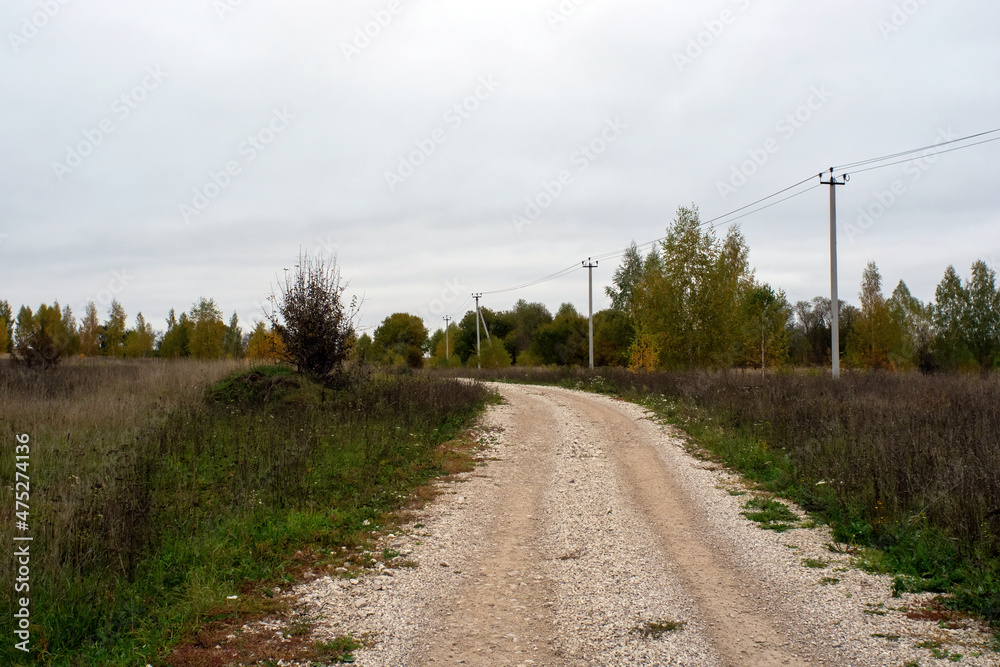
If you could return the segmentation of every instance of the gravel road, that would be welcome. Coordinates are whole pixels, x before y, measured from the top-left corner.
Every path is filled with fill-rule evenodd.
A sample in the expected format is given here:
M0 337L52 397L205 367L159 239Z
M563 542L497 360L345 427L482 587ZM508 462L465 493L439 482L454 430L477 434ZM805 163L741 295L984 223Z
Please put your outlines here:
M947 629L930 613L920 613L932 596L890 597L890 579L850 568L850 557L826 549L830 533L820 526L781 533L761 529L740 513L750 494L737 476L688 453L681 433L657 423L639 406L602 396L550 387L495 385L506 401L489 409L478 427L490 461L442 488L442 495L401 533L381 536L381 546L400 552L411 567L381 568L354 580L323 577L294 590L304 614L320 620L317 636L366 636L370 647L357 651L357 665L395 667L403 665L747 665L859 665L950 664L998 666L998 655L986 648L987 637L973 621L952 622Z

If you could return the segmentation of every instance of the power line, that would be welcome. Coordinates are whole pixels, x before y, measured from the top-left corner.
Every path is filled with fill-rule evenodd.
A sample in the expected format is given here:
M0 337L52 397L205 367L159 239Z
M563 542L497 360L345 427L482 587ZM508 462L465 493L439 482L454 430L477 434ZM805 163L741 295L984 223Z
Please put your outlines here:
M766 209L799 196L817 188L818 184L756 209L753 210L731 219L727 220L723 223L727 225L745 217ZM712 223L731 214L729 214L710 220L701 222L699 226L704 226ZM817 177L813 176L806 180L811 180Z
M1000 136L943 150L935 150L941 147L1000 132L999 128L955 139L874 158L839 165L831 169L841 171L855 167L862 166L934 149L934 156L1000 140ZM817 177L815 174L755 201L700 223L700 228L721 221L726 225L799 196L818 188L822 184L817 184L788 196L733 217L732 216L805 184ZM557 279L582 268L578 263L543 277L515 286L481 293L483 294L499 294L523 289ZM608 260L624 255L629 249L625 248L593 256L592 260ZM911 160L900 160L853 171L856 174L900 164ZM665 236L636 246L637 249L644 249L664 240Z
M936 152L931 155L935 156L971 147L996 141L1000 141L1000 137L996 137L994 138L985 140ZM857 174L905 163L913 160L907 159L874 166L863 169L852 171L852 174Z
M496 294L519 290L556 279L582 268L578 263L571 266L544 277L515 286L496 290L483 292L482 294Z
M725 214L701 223L702 226L710 224L718 220L728 217L733 214L772 198L787 191L811 181L815 176L811 174L810 176L797 183L769 195L756 201L736 209Z
M700 228L731 216L749 207L808 182L817 177L811 175L809 178L761 199L723 215L699 223ZM731 224L743 218L809 192L821 186L817 184L798 192L725 221L725 225ZM628 248L599 255L595 255L594 259L605 260L624 255ZM666 236L635 246L639 249L650 247L664 240Z
M977 133L960 138L891 154L879 157L836 166L832 169L839 171L855 167L891 159L943 146L952 144L995 133L1000 131L1000 127L989 131ZM970 144L970 146L975 145L979 144Z
M447 316L453 319L457 313L463 310L467 306L469 302L473 300L473 298L470 294L466 299L459 307L455 309Z

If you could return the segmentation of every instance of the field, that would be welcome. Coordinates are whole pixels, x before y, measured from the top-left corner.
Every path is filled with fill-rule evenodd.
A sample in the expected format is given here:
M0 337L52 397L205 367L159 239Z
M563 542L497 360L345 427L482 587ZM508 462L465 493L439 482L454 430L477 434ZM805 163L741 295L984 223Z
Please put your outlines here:
M837 543L833 548L851 550L860 566L894 575L897 590L942 592L944 604L985 617L1000 631L1000 376L850 373L837 382L820 373L759 374L755 373L633 373L623 370L509 369L471 374L482 379L556 384L602 392L641 402L691 435L712 456L738 470L764 488L794 500L832 527Z
M359 554L372 530L418 485L456 465L446 444L481 410L488 394L479 386L408 374L358 376L350 386L334 391L305 380L281 365L251 369L233 362L96 362L87 360L32 374L0 362L0 417L4 441L14 446L16 435L27 434L29 441L30 512L27 531L15 530L15 449L5 445L0 462L0 552L5 563L14 563L14 535L30 535L31 655L15 650L8 640L0 650L2 664L157 664L203 624L222 618L242 618L271 611L262 592L294 580L305 567L337 566ZM15 605L13 570L5 565L0 581L4 591L2 635L13 638Z

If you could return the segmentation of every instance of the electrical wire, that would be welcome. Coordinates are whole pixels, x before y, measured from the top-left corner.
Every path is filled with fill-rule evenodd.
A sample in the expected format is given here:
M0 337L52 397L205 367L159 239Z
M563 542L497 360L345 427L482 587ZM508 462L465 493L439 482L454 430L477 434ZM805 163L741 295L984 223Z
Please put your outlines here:
M811 187L766 205L725 221L723 224L728 225L738 220L786 201L794 198L811 191L821 186L823 184L816 184ZM717 218L700 223L701 227L712 223L731 214Z
M496 294L519 290L556 279L568 274L574 271L582 269L582 264L575 264L566 268L544 277L515 286L496 290L482 292L482 294Z
M808 182L816 177L811 175L809 178L787 187L757 201L716 217L699 223L699 227L704 227L729 217L736 213ZM806 189L735 217L727 220L722 224L727 225L748 216L804 194L820 186L820 183ZM627 248L592 257L593 259L600 260L612 259L623 255L629 250ZM636 246L637 250L652 246L662 241L667 237L661 237Z
M450 313L448 315L449 318L454 319L455 315L462 311L473 299L471 295L466 298L464 302Z
M907 155L943 146L952 144L995 133L1000 132L1000 128L991 130L970 135L964 137L935 144L883 156L837 166L833 168L836 171L841 171L859 166L896 158Z
M936 150L941 147L1000 132L999 128L931 145L832 167L835 171L842 171L871 164L876 165L863 169L853 170L854 175L903 163L911 160L902 160L881 164L876 163L934 149L933 155L939 155L996 141L1000 141L1000 137L989 139L944 150ZM732 216L807 183L817 176L812 175L807 178L781 189L767 196L711 219L701 222L699 226L704 227L720 221L726 225L804 194L820 187L822 183L818 184L732 218ZM523 289L557 279L582 268L582 264L575 264L551 274L516 286L484 292L482 294L499 294ZM589 259L599 261L613 259L624 255L630 248L626 248L593 256ZM661 237L636 246L636 250L654 246L667 237ZM471 301L471 296L455 313ZM825 171L818 174L821 178Z
M975 146L993 142L1000 141L1000 137L989 139L944 150L935 152L927 157L940 155L951 152ZM912 161L912 159L907 159L874 166L863 169L851 171L851 175L879 169Z

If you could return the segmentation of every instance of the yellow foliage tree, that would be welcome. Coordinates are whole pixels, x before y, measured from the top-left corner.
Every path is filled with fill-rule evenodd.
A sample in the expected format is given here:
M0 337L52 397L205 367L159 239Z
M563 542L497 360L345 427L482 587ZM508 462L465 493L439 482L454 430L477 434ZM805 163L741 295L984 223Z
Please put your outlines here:
M253 361L279 361L285 357L285 348L279 336L262 322L258 322L251 333L248 341L246 353L247 358Z

